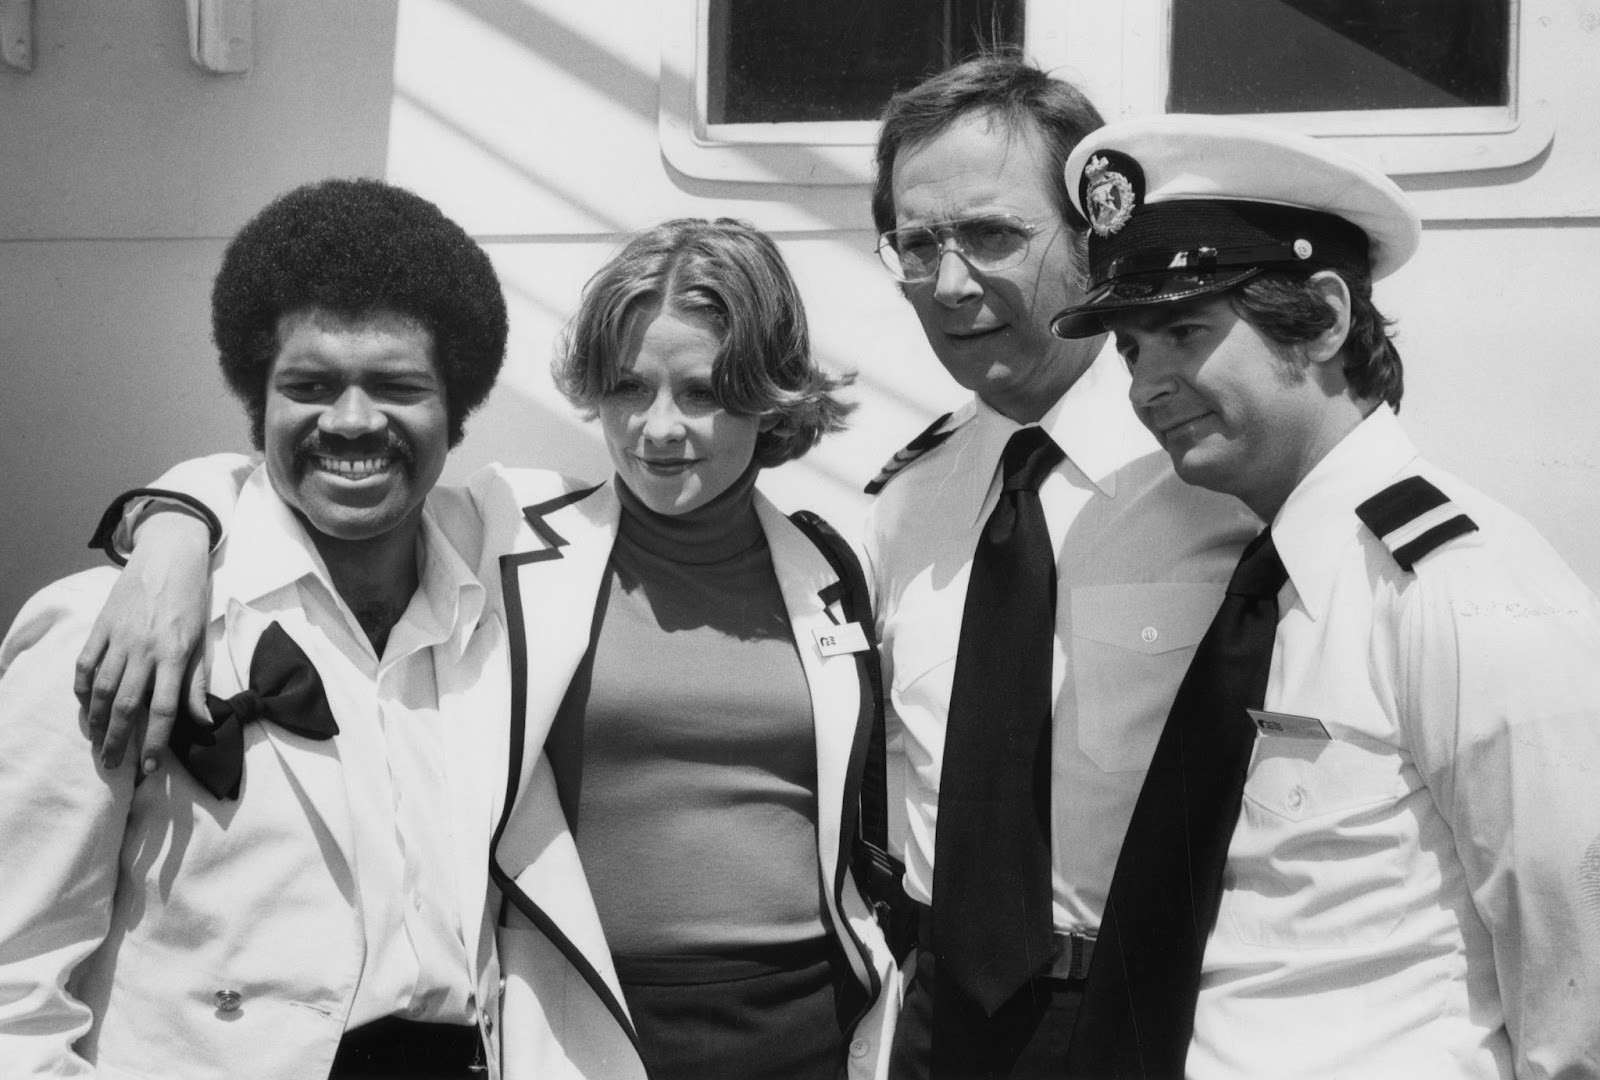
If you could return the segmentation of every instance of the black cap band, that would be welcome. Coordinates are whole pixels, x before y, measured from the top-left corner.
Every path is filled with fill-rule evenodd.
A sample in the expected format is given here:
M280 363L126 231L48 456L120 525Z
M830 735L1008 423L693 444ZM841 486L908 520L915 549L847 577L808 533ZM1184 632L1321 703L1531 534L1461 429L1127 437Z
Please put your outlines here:
M1365 270L1368 262L1368 238L1360 228L1335 215L1301 208L1249 201L1184 199L1139 206L1123 227L1109 236L1088 235L1091 285L1100 286L1121 275L1167 269L1200 269L1208 251L1213 265L1262 265L1313 260L1321 264ZM1245 251L1259 251L1255 257L1239 257ZM1229 262L1220 262L1223 252L1230 252Z
M1088 238L1090 285L1085 302L1056 314L1051 329L1059 337L1085 337L1104 332L1100 313L1194 298L1232 288L1271 266L1298 265L1329 267L1364 277L1370 272L1368 237L1362 229L1335 215L1303 208L1240 200L1183 199L1139 206L1115 232L1103 236L1092 232Z

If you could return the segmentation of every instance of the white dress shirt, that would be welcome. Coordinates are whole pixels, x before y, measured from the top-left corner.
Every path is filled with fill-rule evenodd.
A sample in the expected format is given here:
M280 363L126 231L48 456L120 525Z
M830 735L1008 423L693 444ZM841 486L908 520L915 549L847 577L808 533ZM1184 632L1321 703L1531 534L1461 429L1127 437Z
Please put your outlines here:
M1176 688L1210 620L1244 543L1261 528L1258 520L1233 499L1184 485L1128 405L1128 372L1109 347L1039 422L1067 455L1041 486L1040 498L1057 555L1058 592L1052 682L1054 702L1052 781L1055 928L1059 930L1097 929L1121 842ZM903 790L907 819L894 822L907 867L906 890L914 900L931 904L938 795L947 715L972 556L999 489L998 465L1006 443L1020 426L976 400L945 424L954 433L890 480L868 513L865 538L882 638L892 741L903 775L891 775L891 790Z
M1344 439L1294 490L1272 524L1287 570L1265 709L1317 719L1330 737L1262 736L1257 742L1230 851L1219 917L1207 947L1188 1070L1191 1078L1570 1077L1600 1075L1600 604L1524 521L1421 460L1386 406ZM1400 478L1420 472L1480 526L1403 570L1355 514L1355 506Z
M349 798L365 959L347 1029L390 1015L434 1022L471 1023L475 1016L456 887L450 815L441 811L446 782L434 649L444 650L446 662L459 658L484 606L484 588L425 512L418 541L419 585L378 657L297 520L271 491L264 468L247 481L228 531L231 545L250 544L251 558L233 557L218 574L217 589L278 620L306 651L321 678L339 728L338 751Z

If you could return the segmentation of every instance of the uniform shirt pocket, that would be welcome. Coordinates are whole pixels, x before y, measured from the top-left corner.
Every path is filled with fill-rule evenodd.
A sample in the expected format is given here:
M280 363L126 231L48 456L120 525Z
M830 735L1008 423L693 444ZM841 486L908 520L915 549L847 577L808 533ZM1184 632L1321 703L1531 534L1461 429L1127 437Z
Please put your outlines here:
M1226 586L1219 582L1131 584L1082 587L1071 589L1071 669L1076 698L1078 744L1083 753L1105 772L1146 770L1177 689L1198 645L1220 604Z
M1389 748L1372 740L1361 739L1362 745L1342 739L1315 740L1283 736L1258 737L1244 796L1276 819L1289 823L1306 823L1318 818L1347 815L1364 809L1393 802L1407 792L1402 759Z
M1405 913L1408 851L1404 800L1414 787L1415 774L1395 750L1368 739L1319 741L1285 737L1265 737L1258 739L1230 854L1228 913L1241 940L1250 945L1296 949L1364 946L1388 937Z

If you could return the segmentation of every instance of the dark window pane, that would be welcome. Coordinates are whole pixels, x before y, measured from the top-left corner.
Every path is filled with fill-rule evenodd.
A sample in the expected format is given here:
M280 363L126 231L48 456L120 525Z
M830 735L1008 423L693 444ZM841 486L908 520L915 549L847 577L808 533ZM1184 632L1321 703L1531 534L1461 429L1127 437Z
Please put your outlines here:
M1510 0L1173 0L1172 63L1168 108L1170 112L1243 113L1500 106L1509 105Z
M876 120L891 94L962 60L988 43L1022 41L1022 0L714 0L710 3L708 121L712 124Z

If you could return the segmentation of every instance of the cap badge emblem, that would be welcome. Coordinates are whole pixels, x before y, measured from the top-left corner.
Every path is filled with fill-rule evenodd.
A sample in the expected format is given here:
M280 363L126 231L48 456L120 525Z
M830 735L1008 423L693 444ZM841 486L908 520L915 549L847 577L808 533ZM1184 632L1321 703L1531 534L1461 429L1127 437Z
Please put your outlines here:
M1106 156L1096 155L1086 164L1084 174L1084 204L1094 234L1105 237L1116 234L1128 221L1137 202L1133 183L1121 173L1111 168Z

